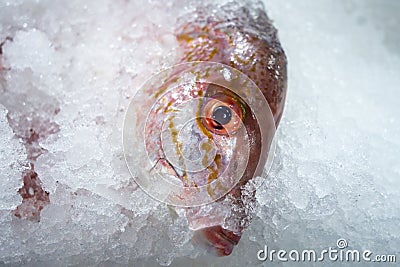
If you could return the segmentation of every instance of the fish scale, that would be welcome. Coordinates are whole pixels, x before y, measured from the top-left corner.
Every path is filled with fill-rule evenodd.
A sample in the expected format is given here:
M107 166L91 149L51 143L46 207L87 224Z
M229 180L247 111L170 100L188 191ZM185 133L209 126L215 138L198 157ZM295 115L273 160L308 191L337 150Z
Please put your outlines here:
M185 18L196 18L189 22L182 22L182 25L177 28L175 33L182 49L184 52L181 62L194 61L212 61L222 63L230 66L244 73L252 79L260 89L266 98L273 113L276 124L278 125L282 114L286 95L287 81L287 60L278 38L277 31L263 9L252 10L257 14L251 16L251 10L238 4L231 3L220 8L218 13L214 13L210 16L208 10L212 10L212 6L204 7L197 11L195 16L186 15Z

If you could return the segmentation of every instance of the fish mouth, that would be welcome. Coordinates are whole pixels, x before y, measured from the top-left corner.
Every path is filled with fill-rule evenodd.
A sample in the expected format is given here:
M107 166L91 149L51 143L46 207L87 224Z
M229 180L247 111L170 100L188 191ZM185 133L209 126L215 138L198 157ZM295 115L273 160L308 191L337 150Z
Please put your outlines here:
M194 243L201 245L207 249L210 252L218 256L227 256L231 254L233 250L234 246L236 246L240 240L241 236L235 234L231 231L224 229L219 225L197 230L192 239Z
M200 229L195 231L192 240L192 242L201 246L211 253L217 256L227 256L231 254L234 248L239 242L241 236L236 234L233 232L225 229L220 225L216 225L209 227ZM171 175L182 181L183 174L180 174L178 170L165 158L159 158L156 163L152 169L158 169L162 168L166 174Z

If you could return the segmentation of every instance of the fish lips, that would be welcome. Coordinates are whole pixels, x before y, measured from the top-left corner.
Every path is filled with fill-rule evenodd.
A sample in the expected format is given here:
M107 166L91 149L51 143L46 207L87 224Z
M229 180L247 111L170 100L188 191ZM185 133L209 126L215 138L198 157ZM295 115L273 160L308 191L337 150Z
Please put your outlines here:
M231 231L224 229L221 225L218 225L206 228L195 231L194 235L192 239L192 242L205 248L208 252L213 254L217 256L227 256L231 254L233 250L234 246L236 246L240 240L241 236Z

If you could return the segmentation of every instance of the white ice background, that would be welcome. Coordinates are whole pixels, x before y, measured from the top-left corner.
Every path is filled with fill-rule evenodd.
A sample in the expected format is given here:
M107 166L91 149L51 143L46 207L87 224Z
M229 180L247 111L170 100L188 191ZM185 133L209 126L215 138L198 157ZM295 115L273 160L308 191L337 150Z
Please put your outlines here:
M200 1L144 1L102 0L98 1L0 0L0 42L4 42L0 59L0 263L35 266L80 265L195 266L281 266L280 262L262 263L257 260L257 251L267 245L271 249L321 249L336 245L336 239L345 238L352 249L368 249L377 254L400 254L400 107L400 2L395 0L301 0L265 0L266 10L276 26L289 63L289 85L285 112L277 134L278 148L272 169L264 184L256 193L258 203L255 219L230 257L222 258L199 256L189 241L191 235L184 217L150 198L136 186L126 167L123 156L121 135L124 112L139 85L154 72L175 62L177 44L172 33L176 18L192 9ZM42 210L40 222L15 218L10 212L22 202L17 190L22 184L22 171L27 168L27 151L22 142L28 128L40 133L39 145L45 150L35 162L35 170L50 195L50 203ZM339 263L325 262L335 267Z

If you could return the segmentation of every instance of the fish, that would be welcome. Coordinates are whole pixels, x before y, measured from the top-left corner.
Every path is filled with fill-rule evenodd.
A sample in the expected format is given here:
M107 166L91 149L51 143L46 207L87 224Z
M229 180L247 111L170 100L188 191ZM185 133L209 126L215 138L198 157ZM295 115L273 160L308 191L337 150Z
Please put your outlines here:
M193 243L218 256L229 256L239 242L243 232L251 221L251 203L255 201L255 190L247 190L253 178L261 175L269 156L271 156L272 140L283 113L287 88L287 59L278 37L277 31L266 13L262 2L252 1L248 5L232 2L221 5L205 5L180 18L174 34L178 43L179 59L176 66L150 80L141 90L139 100L132 105L142 107L136 115L136 132L142 141L150 163L145 168L152 178L136 181L153 197L183 209L190 228L193 232ZM128 129L126 133L131 134L132 129Z

